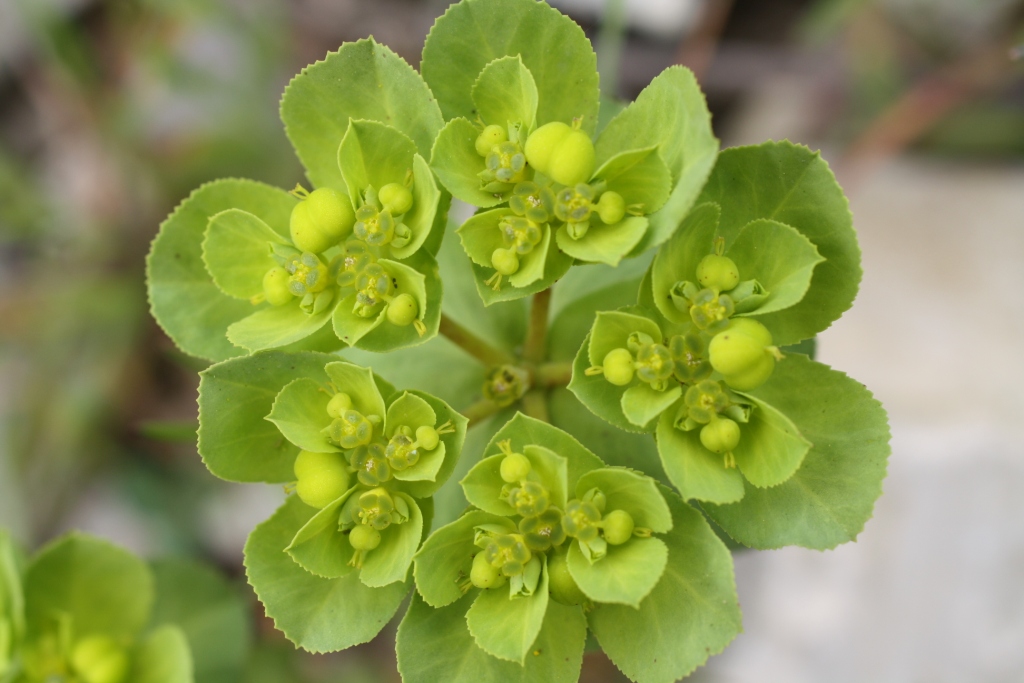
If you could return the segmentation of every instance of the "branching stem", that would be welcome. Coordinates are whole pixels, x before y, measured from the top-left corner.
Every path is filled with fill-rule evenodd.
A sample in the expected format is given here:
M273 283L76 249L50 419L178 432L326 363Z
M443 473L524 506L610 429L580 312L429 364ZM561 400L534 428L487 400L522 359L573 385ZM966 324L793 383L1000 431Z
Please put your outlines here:
M454 321L442 313L439 332L462 349L488 367L515 363L514 357L510 354L493 346Z
M482 399L461 411L461 414L469 420L469 426L472 426L498 412L501 408L497 403L489 399Z
M523 353L523 359L530 363L539 364L546 358L546 339L551 297L551 290L550 288L537 293L533 296L528 328Z
M572 377L572 362L555 362L543 363L535 368L533 376L534 385L544 387L555 387L568 385Z

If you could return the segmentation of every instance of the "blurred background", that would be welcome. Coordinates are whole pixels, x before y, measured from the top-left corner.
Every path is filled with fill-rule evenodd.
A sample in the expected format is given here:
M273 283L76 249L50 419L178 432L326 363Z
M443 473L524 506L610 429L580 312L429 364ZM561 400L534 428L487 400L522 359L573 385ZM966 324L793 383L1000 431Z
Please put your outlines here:
M796 549L735 555L746 632L690 680L703 682L1006 683L1024 680L1024 149L1024 3L1019 0L561 0L553 3L581 24L596 44L605 97L631 100L661 69L679 62L693 68L705 89L723 147L785 138L822 149L850 198L863 249L864 281L855 307L819 339L819 358L867 384L890 410L894 446L884 493L858 542L825 553ZM244 584L240 550L250 529L271 513L283 495L279 487L226 484L208 474L194 451L195 393L203 363L179 354L150 318L145 298L144 257L161 221L196 185L219 177L240 175L291 188L302 176L277 117L277 101L290 76L340 44L371 34L416 65L426 32L448 2L426 0L0 0L0 523L33 548L72 527L106 536L146 556L191 556L218 565L251 603L256 640L245 681L397 681L391 629L366 646L332 656L299 655L273 628ZM583 681L624 681L602 654L585 658Z

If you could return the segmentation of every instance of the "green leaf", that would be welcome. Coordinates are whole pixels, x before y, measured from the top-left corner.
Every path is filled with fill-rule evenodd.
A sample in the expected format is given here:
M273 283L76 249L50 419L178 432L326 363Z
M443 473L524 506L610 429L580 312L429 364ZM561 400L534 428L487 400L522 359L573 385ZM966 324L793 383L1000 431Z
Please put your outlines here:
M725 467L723 457L713 453L703 446L699 437L700 430L683 431L673 426L674 414L672 410L662 414L657 426L656 435L658 450L665 471L669 479L685 500L695 499L708 502L731 503L740 500L744 495L744 481L739 469Z
M525 664L530 649L540 633L549 601L547 570L544 568L536 591L530 596L510 597L508 589L504 588L481 590L466 615L468 628L477 645L489 654L504 660Z
M526 455L535 465L533 455L522 450L525 445L542 445L547 449L566 459L566 492L573 490L577 481L587 472L604 466L603 462L571 435L552 425L517 412L514 417L497 431L483 450L484 455L500 453L499 442L511 439L513 449ZM500 481L500 460L495 470L497 477ZM550 474L544 480L553 478ZM506 512L494 514L512 514ZM488 484L493 489L494 483ZM512 510L506 505L505 510ZM556 473L555 478L561 476Z
M392 524L382 531L380 545L375 549L367 553L360 571L360 579L365 585L375 588L383 587L399 582L405 582L416 551L423 537L424 525L423 515L414 499L400 492L392 495L403 498L410 510L409 520L401 524Z
M244 354L243 350L232 345L224 336L228 326L250 314L253 309L249 301L240 301L223 293L213 281L203 262L202 245L210 217L229 209L242 209L258 217L270 226L279 228L281 237L286 237L290 214L297 200L284 191L253 181L234 179L223 179L201 186L179 205L163 223L147 258L147 289L152 314L159 324L180 349L193 356L218 361Z
M413 159L413 206L403 217L402 221L410 230L413 238L403 247L390 246L392 256L398 260L406 259L422 247L432 254L436 254L440 238L434 241L433 245L427 242L433 231L443 234L451 197L439 189L428 163L421 155L416 154Z
M56 615L65 614L71 616L75 635L79 638L93 634L128 640L136 637L148 621L154 598L153 578L144 562L128 552L103 540L78 533L72 533L52 543L37 554L28 566L24 581L26 620L30 639L50 628Z
M337 392L348 394L352 401L352 407L365 416L376 415L382 418L386 416L385 403L371 369L358 366L348 362L337 361L329 363L324 367L324 371Z
M505 199L502 195L486 192L481 189L481 182L478 174L486 169L485 158L476 153L475 142L481 131L478 127L465 118L455 118L448 122L440 132L431 150L430 166L442 184L455 198L474 206L486 208L502 203Z
M622 395L621 406L623 415L636 426L647 429L652 421L679 399L682 395L682 388L678 385L671 389L663 391L657 391L650 385L642 382L629 387Z
M135 649L130 680L134 683L193 683L196 679L188 641L182 629L174 625L167 624L159 627L147 636Z
M416 71L390 49L369 38L343 45L324 59L303 69L288 85L281 102L281 116L286 132L315 187L332 187L340 191L347 190L338 165L337 151L348 127L349 119L377 121L391 126L412 139L421 155L427 155L443 122L434 97Z
M656 212L649 216L650 230L634 251L639 253L662 243L674 234L680 222L693 205L715 163L719 144L712 131L710 117L704 97L691 71L681 66L673 66L665 70L645 87L636 100L609 122L594 144L599 167L620 152L658 146L661 157L671 171L673 186L667 202Z
M275 399L271 412L265 419L275 424L285 438L302 450L320 453L337 452L341 449L330 443L323 431L330 421L326 408L332 396L324 390L322 384L308 378L299 378L286 385Z
M516 510L501 497L501 491L507 485L501 477L500 466L505 454L499 454L486 457L474 466L461 482L467 499L470 503L483 510L494 514L508 516L516 515ZM567 459L547 448L512 437L512 448L514 452L520 452L527 457L532 467L530 479L541 483L549 490L551 505L564 509L568 488L567 480L568 466ZM490 444L485 453L492 450ZM498 445L492 441L496 450Z
M357 487L353 486L337 499L313 514L309 519L296 533L285 550L292 559L305 570L319 577L329 579L339 578L352 572L353 568L349 563L354 553L347 534L339 528L339 517L341 509L348 500L356 491Z
M474 274L478 293L486 306L523 298L547 289L568 272L573 263L573 258L551 245L550 228L546 226L542 242L535 247L534 251L542 249L546 252L543 268L543 277L528 284L521 284L527 277L522 269L508 279L508 284L503 280L498 290L485 282L496 272L491 268L485 268L475 263L471 263ZM537 272L533 270L530 275Z
M503 218L514 215L510 209L504 207L497 209L479 213L469 219L456 231L467 254L473 262L489 272L484 281L494 274L491 258L492 254L496 249L505 247L499 225ZM544 278L551 238L551 228L545 224L542 229L543 235L540 242L528 253L519 256L519 269L508 278L508 282L515 287L525 287ZM492 287L478 280L478 286Z
M760 321L771 330L776 344L788 345L813 336L825 329L850 307L857 292L861 276L860 253L847 200L828 166L818 153L788 142L768 142L758 146L731 148L722 152L701 197L701 201L714 201L722 206L720 234L725 237L728 248L746 224L761 218L771 219L793 227L809 238L825 261L815 268L810 288L799 304L761 317Z
M881 484L886 472L890 436L885 410L864 386L842 373L794 353L778 364L772 378L751 395L772 406L791 419L801 434L813 444L796 473L781 485L768 489L748 486L743 500L736 505L704 506L711 517L733 538L747 546L764 549L795 545L816 549L826 549L855 539L872 513L875 500L881 495Z
M442 607L456 601L464 595L459 583L469 577L473 558L480 550L474 543L474 528L484 524L507 525L511 532L515 529L514 524L505 518L477 510L469 510L456 520L434 531L426 540L414 557L414 576L419 595L432 607Z
M586 635L586 622L580 607L568 607L549 601L541 630L524 665L495 658L477 646L467 628L466 614L471 605L472 596L466 596L456 603L437 609L429 606L416 594L398 630L397 643L398 667L404 683L573 683L579 679Z
M441 435L441 441L435 452L443 455L441 462L431 479L414 480L407 476L400 479L398 486L410 495L417 498L426 498L433 495L451 476L459 460L467 434L468 420L443 401L424 392L413 391L409 394L423 400L431 409L437 417L437 424L441 425L450 422L455 430ZM405 472L417 475L425 475L429 470L425 469L421 471L418 465ZM429 459L421 455L421 463L429 463L430 469L435 466Z
M662 578L637 609L619 605L597 605L588 614L589 625L604 651L622 672L637 683L670 683L686 676L713 655L719 653L741 631L741 617L736 594L731 555L700 514L666 490L665 495L673 514L674 528L661 539L668 548L668 562Z
M657 146L620 152L604 162L594 175L607 183L607 190L614 191L622 196L627 207L638 206L644 215L654 213L664 205L670 194L672 187L671 171L662 159Z
M440 427L437 417L430 405L423 399L413 394L404 393L389 406L387 412L385 436L389 439L393 436L398 427L403 426L410 428L414 434L418 426ZM395 479L402 481L434 481L438 472L446 457L444 442L439 442L436 448L432 450L420 449L420 456L415 465L393 473Z
M655 322L644 316L624 311L602 311L597 314L588 346L588 360L592 366L600 366L609 352L618 348L625 348L630 335L636 331L648 335L656 342L661 342L662 336L661 329Z
M576 498L582 498L586 492L593 488L598 488L606 495L606 512L619 509L629 513L637 527L650 529L656 533L665 533L672 529L672 518L670 510L662 495L656 482L648 476L636 471L623 468L601 468L587 473L581 477L575 488Z
M675 284L682 281L696 282L696 267L706 255L713 253L714 238L717 234L721 210L717 204L709 202L700 204L689 213L671 238L658 252L651 266L650 276L654 302L659 312L672 322L681 323L691 322L688 310L680 310L674 304L669 292Z
M8 633L11 639L12 648L17 646L25 631L25 609L22 577L25 559L21 550L7 531L0 529L0 620L5 620L10 629ZM0 657L9 654L0 649Z
M582 29L573 21L556 10L532 0L469 0L453 5L436 22L425 42L421 65L424 78L437 98L445 119L460 117L474 119L476 112L471 88L486 65L499 57L519 55L536 82L538 94L537 125L557 120L567 123L582 116L582 128L593 135L597 121L599 94L595 54Z
M755 407L747 423L742 425L740 442L733 451L738 467L748 481L755 486L762 488L775 486L787 480L800 466L811 445L801 434L790 419L770 405L750 395L740 393L752 401Z
M314 653L336 651L369 641L378 634L395 613L408 591L408 583L394 583L382 588L370 588L361 583L356 571L337 579L319 578L304 570L284 551L300 528L316 513L292 495L271 518L256 527L250 535L245 547L245 565L249 581L276 627L297 646Z
M337 159L352 205L358 207L363 203L363 194L370 185L377 190L390 183L404 184L409 173L413 171L413 158L416 153L416 146L410 138L389 125L371 120L351 120L338 148Z
M336 357L314 352L287 353L279 351L270 351L219 363L200 373L198 450L204 462L213 474L227 481L280 483L294 481L293 464L299 449L282 437L276 426L263 418L272 412L273 403L283 387L298 377L304 377L326 384L328 378L323 366Z
M283 347L307 338L319 330L331 319L332 310L329 306L324 312L313 315L308 314L300 308L298 299L288 304L260 309L246 317L227 326L227 337L230 342L251 352Z
M263 293L263 278L266 272L278 264L271 258L271 244L290 244L258 217L242 209L229 209L211 217L202 245L204 263L214 282L222 291L230 296L247 300Z
M664 543L659 538L645 538L632 538L624 544L616 546L609 545L605 556L592 564L583 554L578 541L574 541L570 546L568 554L568 565L570 573L582 591L595 602L622 604L638 607L642 599L649 594L663 574L669 554Z
M538 102L538 90L532 75L523 63L519 54L496 59L485 66L473 85L471 96L478 115L485 124L496 124L504 127L514 124L521 124L523 132L531 130L535 127Z
M810 287L815 267L824 261L814 244L795 229L776 221L761 219L747 224L736 237L726 255L736 263L742 280L755 279L768 291L767 299L758 305L756 309L742 314L760 316L794 306L804 297Z
M252 637L249 615L249 602L234 585L225 580L220 573L203 564L183 559L162 559L151 564L156 586L156 602L154 606L152 625L172 624L181 628L187 640L194 665L196 683L234 683L239 680L250 650Z
M567 225L563 224L556 233L557 246L567 254L581 261L603 263L616 267L623 257L627 255L642 238L648 227L648 219L643 217L628 217L618 223L609 226L593 219L587 233L581 238L573 239L569 234Z

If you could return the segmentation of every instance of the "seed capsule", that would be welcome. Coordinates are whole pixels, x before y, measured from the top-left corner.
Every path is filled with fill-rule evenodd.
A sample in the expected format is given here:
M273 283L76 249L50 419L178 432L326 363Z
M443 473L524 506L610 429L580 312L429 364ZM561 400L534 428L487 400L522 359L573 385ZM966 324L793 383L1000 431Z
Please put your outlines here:
M507 454L500 464L500 475L504 482L511 483L518 483L525 479L530 473L532 466L528 458L524 454L512 452Z
M602 520L602 528L604 537L607 542L612 545L620 545L629 540L632 536L634 528L634 521L630 514L623 510L613 510L604 516Z
M570 606L581 605L588 602L588 598L580 589L568 569L567 553L552 553L548 558L547 566L549 585L549 593L556 602Z
M399 216L406 213L412 208L413 200L413 196L409 188L397 183L390 183L383 186L378 193L378 198L382 205L384 210L388 212L393 216Z
M605 357L603 361L603 373L606 379L611 383L617 386L624 386L629 384L633 380L635 369L635 364L632 356L628 350L624 348L617 348L609 352Z
M71 668L84 683L121 683L126 680L129 667L129 659L124 649L111 638L106 636L95 635L84 638L76 643L72 651L70 660Z
M482 552L474 556L470 576L470 580L473 585L482 589L498 588L507 584L507 579L498 568L492 565L487 558L486 553Z
M624 218L625 212L625 205L623 197L619 193L612 191L607 191L602 193L596 207L599 216L602 222L609 225L615 224L619 222Z
M475 141L475 148L479 156L486 158L495 146L502 144L508 140L507 130L501 126L492 124L485 127Z
M431 426L424 425L417 428L415 432L416 440L423 449L430 451L434 450L439 445L440 437L438 430Z
M770 340L770 335L766 330L762 333L748 323L738 328L732 327L716 335L709 344L709 359L715 370L727 376L743 373L759 364L762 358L770 355L763 341L766 336ZM751 334L743 333L743 329L754 331L755 336ZM761 325L754 321L752 325Z
M393 299L388 305L386 316L390 323L400 326L406 326L412 323L416 318L419 312L417 302L411 294L407 293L402 293Z
M322 509L342 495L349 487L351 478L346 463L340 454L332 453L316 453L303 450L299 452L294 464L293 469L297 479L296 492L301 500L306 504L317 509Z
M524 148L527 160L532 167L548 176L547 170L552 154L565 137L573 131L570 125L556 121L545 124L536 129L529 137Z
M371 526L364 524L359 524L352 529L349 535L349 541L351 546L358 551L369 551L374 549L379 546L381 540L381 536L379 531Z
M595 151L593 143L588 135L581 130L574 130L565 137L551 155L547 175L557 182L564 185L574 185L585 182L591 177L595 169Z
M270 269L265 275L262 282L264 294L268 303L274 306L280 306L290 302L294 297L289 288L290 273L282 267L278 266Z
M350 396L345 393L341 392L335 394L329 401L326 409L329 416L336 419L342 417L344 413L352 408L352 401Z
M504 248L496 248L492 254L491 261L492 265L499 274L507 276L511 275L518 271L519 265L519 259L514 249Z
M731 419L718 416L700 430L700 439L705 448L717 454L722 454L730 452L735 449L740 440L740 429L737 423Z
M764 325L752 318L748 317L739 317L730 320L728 331L744 334L755 339L764 346L767 347L772 345L772 337L770 332Z
M290 234L293 242L299 250L315 253L320 253L342 241L352 230L356 218L349 199L341 193L331 188L321 188L310 193L293 208L290 219Z
M699 283L703 286L719 292L731 290L736 287L739 282L739 274L738 269L734 261L728 257L715 254L711 254L704 257L697 266L696 275Z
M769 378L773 372L776 360L772 354L768 353L762 358L752 367L745 371L734 375L726 375L724 378L725 383L730 387L739 391L749 391L755 389L765 383Z

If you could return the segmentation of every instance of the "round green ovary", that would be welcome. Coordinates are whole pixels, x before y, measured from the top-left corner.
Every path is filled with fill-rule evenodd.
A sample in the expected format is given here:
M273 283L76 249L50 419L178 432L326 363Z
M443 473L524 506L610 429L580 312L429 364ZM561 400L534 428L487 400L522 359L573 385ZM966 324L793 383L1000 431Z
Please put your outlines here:
M381 536L379 531L368 525L364 524L359 524L352 529L349 535L349 541L351 546L358 551L369 551L374 549L379 546L381 540Z
M104 636L90 636L81 640L75 645L70 658L71 667L80 679L85 683L120 683L125 682L129 667L129 661L126 652L111 638Z
M311 193L293 208L290 220L290 235L295 246L301 250L316 253L320 253L342 241L351 231L356 218L351 205L346 196L330 188L320 188Z
M551 157L558 145L572 132L572 128L566 124L558 121L548 123L536 129L528 138L524 150L528 163L535 169L546 175Z
M334 395L329 401L326 409L329 416L333 418L341 418L345 412L352 408L352 402L351 398L348 394L341 392Z
M764 344L754 337L730 329L716 335L709 344L709 360L714 369L726 376L735 375L745 372L757 366L764 357L769 355Z
M569 186L585 182L593 175L595 168L595 152L593 144L588 135L580 130L573 130L569 135L565 136L553 151L548 162L548 170L546 174L558 183Z
M388 305L386 316L389 322L398 326L406 326L412 323L416 318L420 308L412 295L408 293L402 293L393 299Z
M740 440L740 429L736 422L728 418L718 417L702 428L700 434L700 439L705 448L717 454L723 454L732 451L738 444Z
M289 288L289 282L291 275L282 267L278 266L271 269L265 274L262 282L264 294L268 303L274 306L279 306L290 302L294 297Z
M396 183L390 183L383 186L378 193L378 197L385 211L389 211L392 216L398 216L406 213L412 208L413 200L413 196L410 190L403 185Z
M492 565L487 558L486 553L482 552L474 556L470 576L471 583L475 586L482 589L498 588L506 584L507 579L498 568Z
M634 528L634 521L630 514L623 510L613 510L604 516L602 520L602 528L604 537L607 542L612 545L620 545L629 540L632 536Z
M506 248L496 248L492 254L491 261L492 265L499 274L507 276L511 275L518 271L519 267L519 260L515 250Z
M502 144L508 140L507 132L504 127L492 124L485 127L475 141L475 148L479 156L486 158L495 146Z
M500 465L500 475L504 482L511 483L517 483L525 479L530 473L532 466L528 458L524 455L520 453L510 453L505 456Z
M597 212L602 222L610 225L618 223L624 218L625 212L625 205L623 197L619 193L612 191L606 191L601 195L597 205Z
M306 451L300 451L294 463L294 473L297 478L296 493L303 502L314 508L321 509L335 500L349 488L351 477L343 457L335 453L317 453Z
M602 367L605 378L611 383L617 386L624 386L629 384L632 380L634 376L635 368L634 360L628 349L622 348L617 348L607 353L604 359Z
M729 257L712 254L704 257L698 265L696 275L699 283L703 286L719 292L731 290L739 283L739 275L737 266Z
M438 445L440 441L440 436L438 432L433 426L423 425L416 428L415 433L416 439L422 448L429 450L434 450Z
M554 553L549 556L547 566L550 596L557 602L571 606L584 604L588 601L587 597L579 588L568 569L567 553Z

